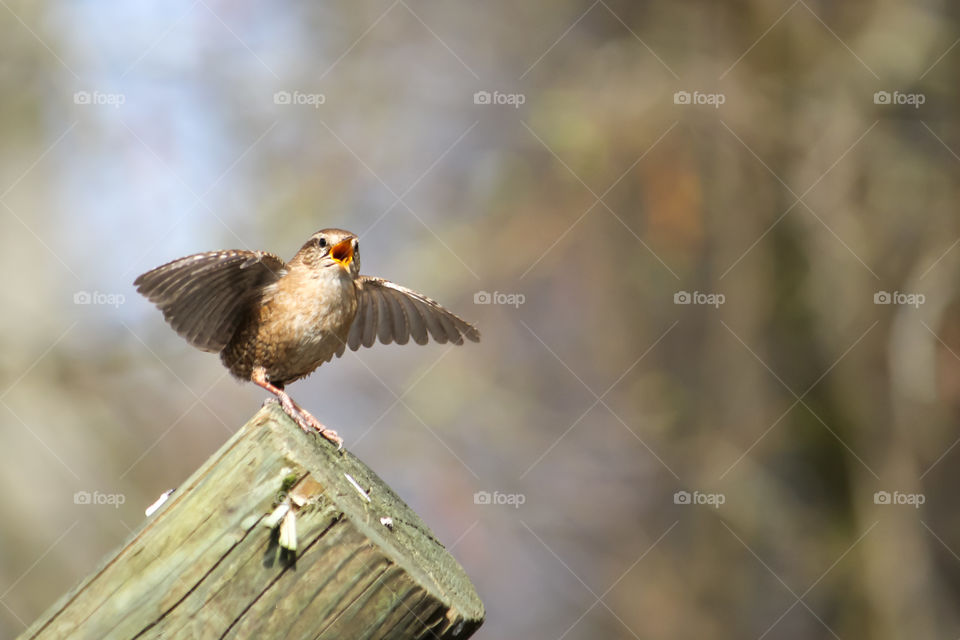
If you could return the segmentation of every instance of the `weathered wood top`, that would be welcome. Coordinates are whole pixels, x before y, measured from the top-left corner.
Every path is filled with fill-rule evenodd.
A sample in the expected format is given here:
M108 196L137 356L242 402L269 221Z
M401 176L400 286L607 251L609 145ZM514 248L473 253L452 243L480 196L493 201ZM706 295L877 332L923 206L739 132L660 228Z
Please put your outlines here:
M20 637L24 639L103 638L375 638L467 638L482 624L484 608L463 570L419 518L368 467L348 452L338 452L328 441L303 432L273 403L262 409L191 476L124 546L54 605ZM261 523L279 503L291 504L296 516L297 558L277 544L277 533ZM392 518L392 528L382 524L381 518Z

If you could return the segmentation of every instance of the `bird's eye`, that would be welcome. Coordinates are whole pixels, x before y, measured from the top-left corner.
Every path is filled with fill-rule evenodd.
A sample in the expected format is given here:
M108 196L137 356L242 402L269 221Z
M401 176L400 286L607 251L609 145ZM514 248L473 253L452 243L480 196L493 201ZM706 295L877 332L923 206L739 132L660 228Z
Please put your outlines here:
M327 245L327 241L324 237L320 237L317 242L319 247L323 248Z

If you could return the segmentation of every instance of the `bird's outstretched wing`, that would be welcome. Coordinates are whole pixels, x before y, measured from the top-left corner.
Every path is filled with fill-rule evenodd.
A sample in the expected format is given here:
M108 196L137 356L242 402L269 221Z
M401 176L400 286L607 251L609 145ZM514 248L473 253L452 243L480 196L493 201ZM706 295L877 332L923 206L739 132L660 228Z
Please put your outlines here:
M279 279L286 272L284 262L277 256L266 252L233 250L202 253L178 259L140 275L134 283L138 290L162 311L165 319L177 333L195 347L205 351L217 352L223 349L232 337L242 319L245 308L263 287Z
M383 279L361 275L357 282L358 309L350 330L346 344L353 350L357 350L360 346L371 347L377 338L384 344L392 343L406 344L411 336L418 345L427 343L429 335L435 342L462 344L464 337L475 342L479 342L479 331L473 326L422 294ZM342 355L345 348L341 347L338 355Z

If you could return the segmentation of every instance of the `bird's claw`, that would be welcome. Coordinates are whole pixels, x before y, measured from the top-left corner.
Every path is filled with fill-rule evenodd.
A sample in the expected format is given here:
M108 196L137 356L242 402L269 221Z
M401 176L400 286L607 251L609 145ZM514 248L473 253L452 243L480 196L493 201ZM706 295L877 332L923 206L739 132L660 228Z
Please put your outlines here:
M338 435L336 431L324 427L317 430L320 434L329 441L333 443L337 446L337 450L340 451L343 449L343 439Z
M325 438L337 446L338 452L343 450L343 439L333 430L326 427L311 414L293 401L288 394L264 381L262 385L274 394L282 409L288 416L292 418L301 429L307 433L317 432ZM253 381L259 384L258 379L254 376Z
M302 409L301 409L292 416L302 430L308 433L318 433L325 438L337 446L338 450L343 450L343 439L333 430L326 427L316 419L313 415Z

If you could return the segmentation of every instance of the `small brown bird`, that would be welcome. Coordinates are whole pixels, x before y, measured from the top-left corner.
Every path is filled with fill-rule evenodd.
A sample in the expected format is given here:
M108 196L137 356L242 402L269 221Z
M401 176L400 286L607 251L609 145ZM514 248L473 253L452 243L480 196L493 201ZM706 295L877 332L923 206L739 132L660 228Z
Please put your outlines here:
M342 439L300 406L284 391L285 385L308 375L322 364L350 349L373 346L373 342L406 344L411 336L417 344L425 344L431 336L436 342L462 344L464 337L475 342L480 341L477 329L426 296L381 278L359 275L358 236L340 229L324 229L314 234L287 264L269 252L236 250L208 252L180 258L141 275L134 281L136 288L162 311L165 319L178 334L200 350L220 353L222 362L235 377L252 382L276 395L285 412L306 431L314 429L341 447Z

